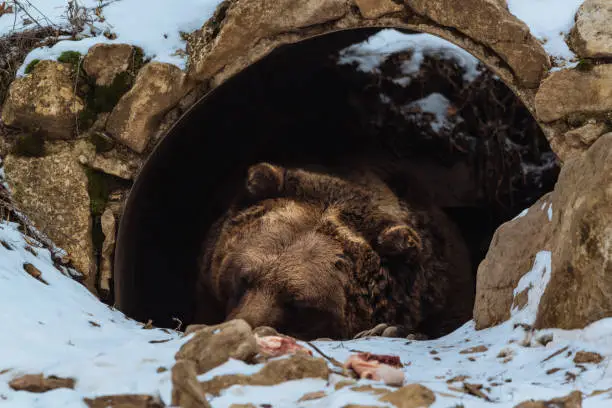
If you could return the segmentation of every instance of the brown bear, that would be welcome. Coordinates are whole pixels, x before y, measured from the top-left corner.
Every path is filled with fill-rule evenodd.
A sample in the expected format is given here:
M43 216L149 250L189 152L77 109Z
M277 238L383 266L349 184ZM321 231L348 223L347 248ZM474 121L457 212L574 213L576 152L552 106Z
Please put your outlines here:
M402 178L396 191L392 190L390 176L374 168L306 170L261 163L250 168L243 194L211 229L204 244L201 265L196 286L196 323L213 323L241 317L253 326L272 326L282 333L306 340L322 337L347 339L383 323L396 327L401 334L423 334L433 338L448 333L470 319L474 296L474 284L468 252L459 231L441 210L429 204L414 180L409 182Z

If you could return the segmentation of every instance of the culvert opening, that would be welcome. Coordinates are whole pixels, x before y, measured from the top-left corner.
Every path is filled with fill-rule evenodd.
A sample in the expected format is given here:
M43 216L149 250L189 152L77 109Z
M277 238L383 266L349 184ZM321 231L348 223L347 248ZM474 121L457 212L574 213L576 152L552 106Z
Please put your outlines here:
M485 254L495 229L552 189L558 174L558 163L536 121L516 96L495 75L462 50L426 34L376 29L362 29L332 33L280 48L222 84L200 100L175 125L152 153L131 191L120 226L115 259L115 294L117 307L131 317L144 322L152 320L156 326L176 328L178 318L184 327L194 320L194 287L202 245L209 228L224 212L239 189L243 188L248 167L263 161L298 167L309 164L332 165L351 157L399 161L426 186L433 203L444 210L458 226L469 249L473 275ZM205 323L217 323L224 311Z

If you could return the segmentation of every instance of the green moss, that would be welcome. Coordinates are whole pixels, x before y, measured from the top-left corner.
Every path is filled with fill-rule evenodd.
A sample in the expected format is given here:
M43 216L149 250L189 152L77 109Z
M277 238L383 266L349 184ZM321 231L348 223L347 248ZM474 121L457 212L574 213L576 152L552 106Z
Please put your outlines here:
M30 74L38 64L41 60L39 59L34 59L26 66L25 70L25 74Z
M22 134L17 137L15 145L13 147L13 154L20 156L33 157L39 157L44 156L45 153L44 140L41 134L37 132L33 133L28 133Z
M91 213L95 216L100 216L103 212L106 206L110 192L111 181L110 181L108 176L102 172L87 168L85 169L88 180L88 191L90 199Z
M75 51L66 51L61 53L57 60L57 61L70 64L73 68L73 70L76 74L80 65L81 55L79 52Z
M95 122L99 113L96 112L88 106L87 106L79 113L78 120L79 131L82 132L88 130Z
M133 61L132 65L131 70L134 76L134 78L137 73L144 65L147 61L144 56L144 52L142 48L138 47L134 47Z
M593 69L594 65L595 65L593 60L588 58L581 58L576 66L576 69L582 71L589 71Z
M98 113L103 112L111 112L120 99L131 87L133 83L133 79L131 74L127 72L122 72L114 78L113 82L108 86L96 86L93 92L89 92L89 97L87 103L87 107Z
M97 153L102 153L110 151L114 146L114 141L109 137L99 132L91 132L89 135L89 140L95 147Z

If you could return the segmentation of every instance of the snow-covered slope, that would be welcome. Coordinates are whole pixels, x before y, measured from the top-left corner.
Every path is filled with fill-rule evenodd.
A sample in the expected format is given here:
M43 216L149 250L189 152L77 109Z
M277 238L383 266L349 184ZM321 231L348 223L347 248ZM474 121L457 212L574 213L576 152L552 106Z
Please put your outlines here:
M169 405L171 392L170 372L176 351L190 337L182 338L176 333L157 329L149 330L99 302L86 289L63 274L53 266L49 251L28 243L15 224L3 222L0 226L0 362L0 405L14 407L85 407L82 398L115 394L136 393L156 395ZM374 338L340 342L316 342L317 346L326 354L342 361L356 351L400 355L408 383L420 383L436 393L435 408L446 408L462 404L466 407L511 407L524 400L565 396L573 390L580 390L589 395L597 390L606 390L612 388L612 373L608 369L612 351L612 319L601 320L582 330L571 331L551 330L532 333L523 326L531 323L550 270L550 253L543 251L535 260L533 268L518 284L539 289L530 291L527 308L514 313L511 320L495 328L476 332L472 321L444 338L431 341ZM375 395L344 388L336 392L333 381L309 379L290 382L271 387L249 386L233 386L211 401L212 407L227 407L234 403L271 404L275 407L341 407L348 403L382 406ZM75 390L60 389L41 394L12 390L8 385L11 380L26 374L39 374L76 378ZM203 382L216 375L237 373L252 374L262 367L232 360L201 376ZM589 351L601 354L605 359L597 364L576 365L573 361L576 351ZM605 393L586 397L583 407L609 407L611 394ZM297 404L301 396L313 391L326 391L327 397ZM481 397L463 393L463 382L483 386ZM34 265L41 273L46 284L26 273L22 265L27 263ZM376 384L362 379L363 384Z
M85 54L90 47L98 43L126 43L142 47L147 57L157 61L171 63L184 68L186 62L185 43L181 36L181 32L191 32L199 28L213 13L220 0L182 0L178 3L158 2L144 2L140 0L124 0L104 2L96 0L78 0L78 4L87 21L81 34L84 38L79 41L63 40L53 46L35 49L27 57L17 75L23 75L25 67L34 59L56 59L63 51L77 51ZM14 7L14 13L0 15L0 36L25 29L36 28L36 20L42 25L66 29L71 27L67 10L68 0L33 0L19 3L24 7ZM109 33L117 37L111 40Z
M177 333L159 330L144 330L141 325L104 305L81 285L55 269L49 250L28 244L14 223L1 223L0 228L0 348L0 405L19 407L83 407L82 397L122 393L160 393L167 401L170 397L170 380L169 371L157 373L159 367L171 368L176 350L183 342ZM12 392L7 383L12 379L27 374L40 374L78 378L75 390L62 389L40 394L25 392ZM42 273L41 277L47 284L29 275L24 269L23 264L31 264Z

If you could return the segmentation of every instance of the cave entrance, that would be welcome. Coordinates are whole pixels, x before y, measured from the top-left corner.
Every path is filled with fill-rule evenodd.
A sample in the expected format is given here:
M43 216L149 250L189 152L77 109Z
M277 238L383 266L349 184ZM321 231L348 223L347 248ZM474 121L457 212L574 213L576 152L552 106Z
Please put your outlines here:
M376 28L336 32L282 47L230 79L201 99L179 120L153 152L132 189L120 227L115 260L115 297L117 307L129 316L141 321L152 320L157 327L177 327L176 319L187 325L191 318L193 285L201 242L210 224L223 213L236 188L242 185L247 167L262 160L286 164L314 163L333 164L335 160L353 155L391 155L409 163L428 185L435 200L461 228L470 249L475 270L484 257L494 230L554 187L559 165L536 121L508 87L470 55L451 44L430 35Z

